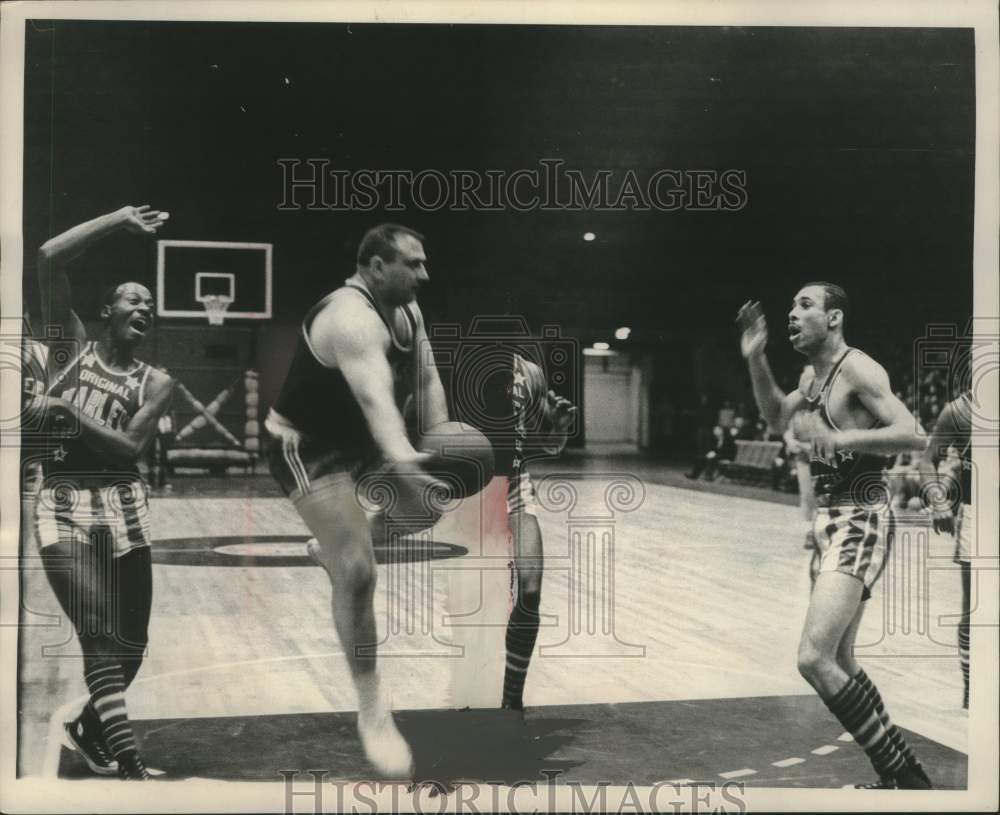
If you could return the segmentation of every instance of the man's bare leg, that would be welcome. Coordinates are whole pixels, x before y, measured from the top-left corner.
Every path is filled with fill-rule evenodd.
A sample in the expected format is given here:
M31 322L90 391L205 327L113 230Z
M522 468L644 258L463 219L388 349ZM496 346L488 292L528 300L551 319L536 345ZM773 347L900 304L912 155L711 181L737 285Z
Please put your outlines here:
M858 632L866 604L862 601L854 618L843 636L838 652L838 662L845 672L859 683L872 703L881 722L894 746L903 756L909 769L925 781L928 787L932 785L923 766L916 756L899 729L891 720L886 710L884 702L878 689L855 658L854 651Z
M878 713L876 703L863 686L847 669L858 667L853 657L853 646L862 613L862 582L852 575L832 571L819 573L814 587L799 647L798 660L799 670L858 745L864 749L880 778L879 785L921 788L926 786L921 779L915 779L905 756L896 745Z
M343 480L314 490L296 503L296 508L316 539L309 544L309 555L324 568L332 586L332 616L358 694L359 710L359 733L368 758L384 775L394 778L408 777L412 769L412 756L409 748L394 724L387 695L381 688L377 668L377 632L373 604L377 575L368 519L355 498L353 483L346 475Z
M517 597L508 622L506 637L506 663L502 707L515 710L523 710L523 690L531 657L536 643L540 620L539 612L541 587L543 571L543 545L541 532L536 516L520 511L511 514L509 521L513 537L515 550L514 566L517 583Z

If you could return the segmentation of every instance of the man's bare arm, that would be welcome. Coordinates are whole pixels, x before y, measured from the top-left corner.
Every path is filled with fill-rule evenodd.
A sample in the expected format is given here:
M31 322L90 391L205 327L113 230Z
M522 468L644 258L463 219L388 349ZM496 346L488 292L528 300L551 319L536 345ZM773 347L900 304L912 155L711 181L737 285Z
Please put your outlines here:
M765 350L768 335L765 317L759 303L748 302L738 311L737 322L741 329L741 352L747 361L755 400L760 412L774 432L782 434L788 426L791 416L801 407L802 399L798 390L787 395L780 389L767 361Z
M945 405L937 419L933 433L926 449L919 462L919 469L927 508L932 512L934 529L938 532L954 534L955 528L953 500L958 489L949 489L949 486L956 487L955 483L949 484L939 471L939 465L946 451L951 444L963 444L967 442L971 427L971 417L957 400Z
M936 421L932 435L921 460L921 468L928 464L935 473L938 465L951 444L962 444L967 440L971 427L970 417L964 411L960 410L955 402L949 402L942 409Z
M844 430L834 433L834 443L837 449L849 449L864 453L888 455L924 449L927 442L915 417L891 390L889 378L883 367L867 356L851 355L842 366L842 374L861 403L873 416L881 426L870 429L856 429Z
M63 340L83 342L87 339L85 327L72 307L72 292L65 265L100 239L120 229L125 229L137 233L154 234L164 221L165 214L146 206L138 208L127 206L78 225L48 240L39 248L37 256L37 272L41 302L42 336L51 328L60 328ZM50 355L51 360L57 355Z
M386 331L379 317L365 305L335 301L317 315L310 330L310 339L320 358L334 361L343 374L366 419L373 438L381 451L390 462L413 461L418 456L407 437L404 420L395 403L393 373L386 357Z
M154 370L149 373L146 389L147 397L143 405L133 416L125 430L114 430L85 415L74 406L60 398L46 397L50 417L64 416L67 420L78 422L81 441L100 455L126 466L135 464L141 457L154 437L159 419L169 407L175 384L174 380L162 372Z
M558 395L553 390L549 390L541 396L544 406L545 424L550 431L544 443L546 453L552 456L561 454L567 444L569 430L573 423L578 412L578 408L567 399Z
M449 420L445 393L435 363L432 350L427 336L422 313L415 304L410 307L414 310L417 322L415 341L418 349L418 412L419 422L418 427L422 430L427 430Z

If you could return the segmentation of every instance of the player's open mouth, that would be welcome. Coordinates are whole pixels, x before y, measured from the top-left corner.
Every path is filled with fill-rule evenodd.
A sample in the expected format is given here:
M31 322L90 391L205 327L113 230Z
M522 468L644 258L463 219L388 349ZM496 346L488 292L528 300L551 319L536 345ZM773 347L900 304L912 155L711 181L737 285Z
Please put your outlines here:
M150 324L150 321L145 318L135 318L130 324L130 327L138 333L144 335Z
M801 327L797 325L793 324L789 324L788 328L789 338L794 339L798 337L801 333Z

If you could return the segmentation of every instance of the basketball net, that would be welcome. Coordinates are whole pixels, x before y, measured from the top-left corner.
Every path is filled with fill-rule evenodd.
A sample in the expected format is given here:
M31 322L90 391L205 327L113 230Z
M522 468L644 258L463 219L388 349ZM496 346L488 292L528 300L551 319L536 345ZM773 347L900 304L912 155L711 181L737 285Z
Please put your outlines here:
M203 295L200 299L207 313L209 325L218 326L223 324L226 311L233 301L233 298L225 295Z

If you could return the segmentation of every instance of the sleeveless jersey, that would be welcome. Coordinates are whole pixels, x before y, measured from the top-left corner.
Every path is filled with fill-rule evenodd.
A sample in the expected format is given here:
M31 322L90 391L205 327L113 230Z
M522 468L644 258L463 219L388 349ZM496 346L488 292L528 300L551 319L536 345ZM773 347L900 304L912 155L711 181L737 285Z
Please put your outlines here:
M123 431L144 402L145 389L151 369L147 363L138 362L127 372L112 371L103 364L97 353L95 343L87 342L78 357L55 378L48 388L48 395L61 398L70 403L82 414L113 430ZM44 461L44 470L46 478L53 475L92 478L99 481L139 476L136 463L124 464L113 461L96 452L81 439L56 433L51 440L52 446Z
M515 418L514 431L514 455L511 465L510 476L517 476L525 464L532 459L552 453L542 443L541 438L545 432L544 423L544 411L547 388L545 376L541 368L515 352L513 360L512 403Z
M887 504L888 496L883 471L888 464L890 457L839 449L832 458L819 457L814 451L810 456L810 467L815 495L829 498L831 503L858 504ZM847 356L858 349L848 348L832 368L820 390L815 396L805 396L807 411L818 411L823 422L831 429L838 430L829 413L828 401L832 386Z
M325 447L360 454L371 449L375 443L364 415L340 369L325 366L316 356L309 339L309 330L315 317L330 301L336 292L332 292L316 304L308 313L303 321L293 359L280 393L273 406L275 411L290 422L309 441L321 442ZM395 403L402 414L407 402L415 392L417 367L416 320L409 306L402 307L410 327L410 336L407 343L400 341L391 325L377 307L373 297L366 289L349 283L345 287L354 289L362 294L386 325L391 337L387 358L393 373Z

